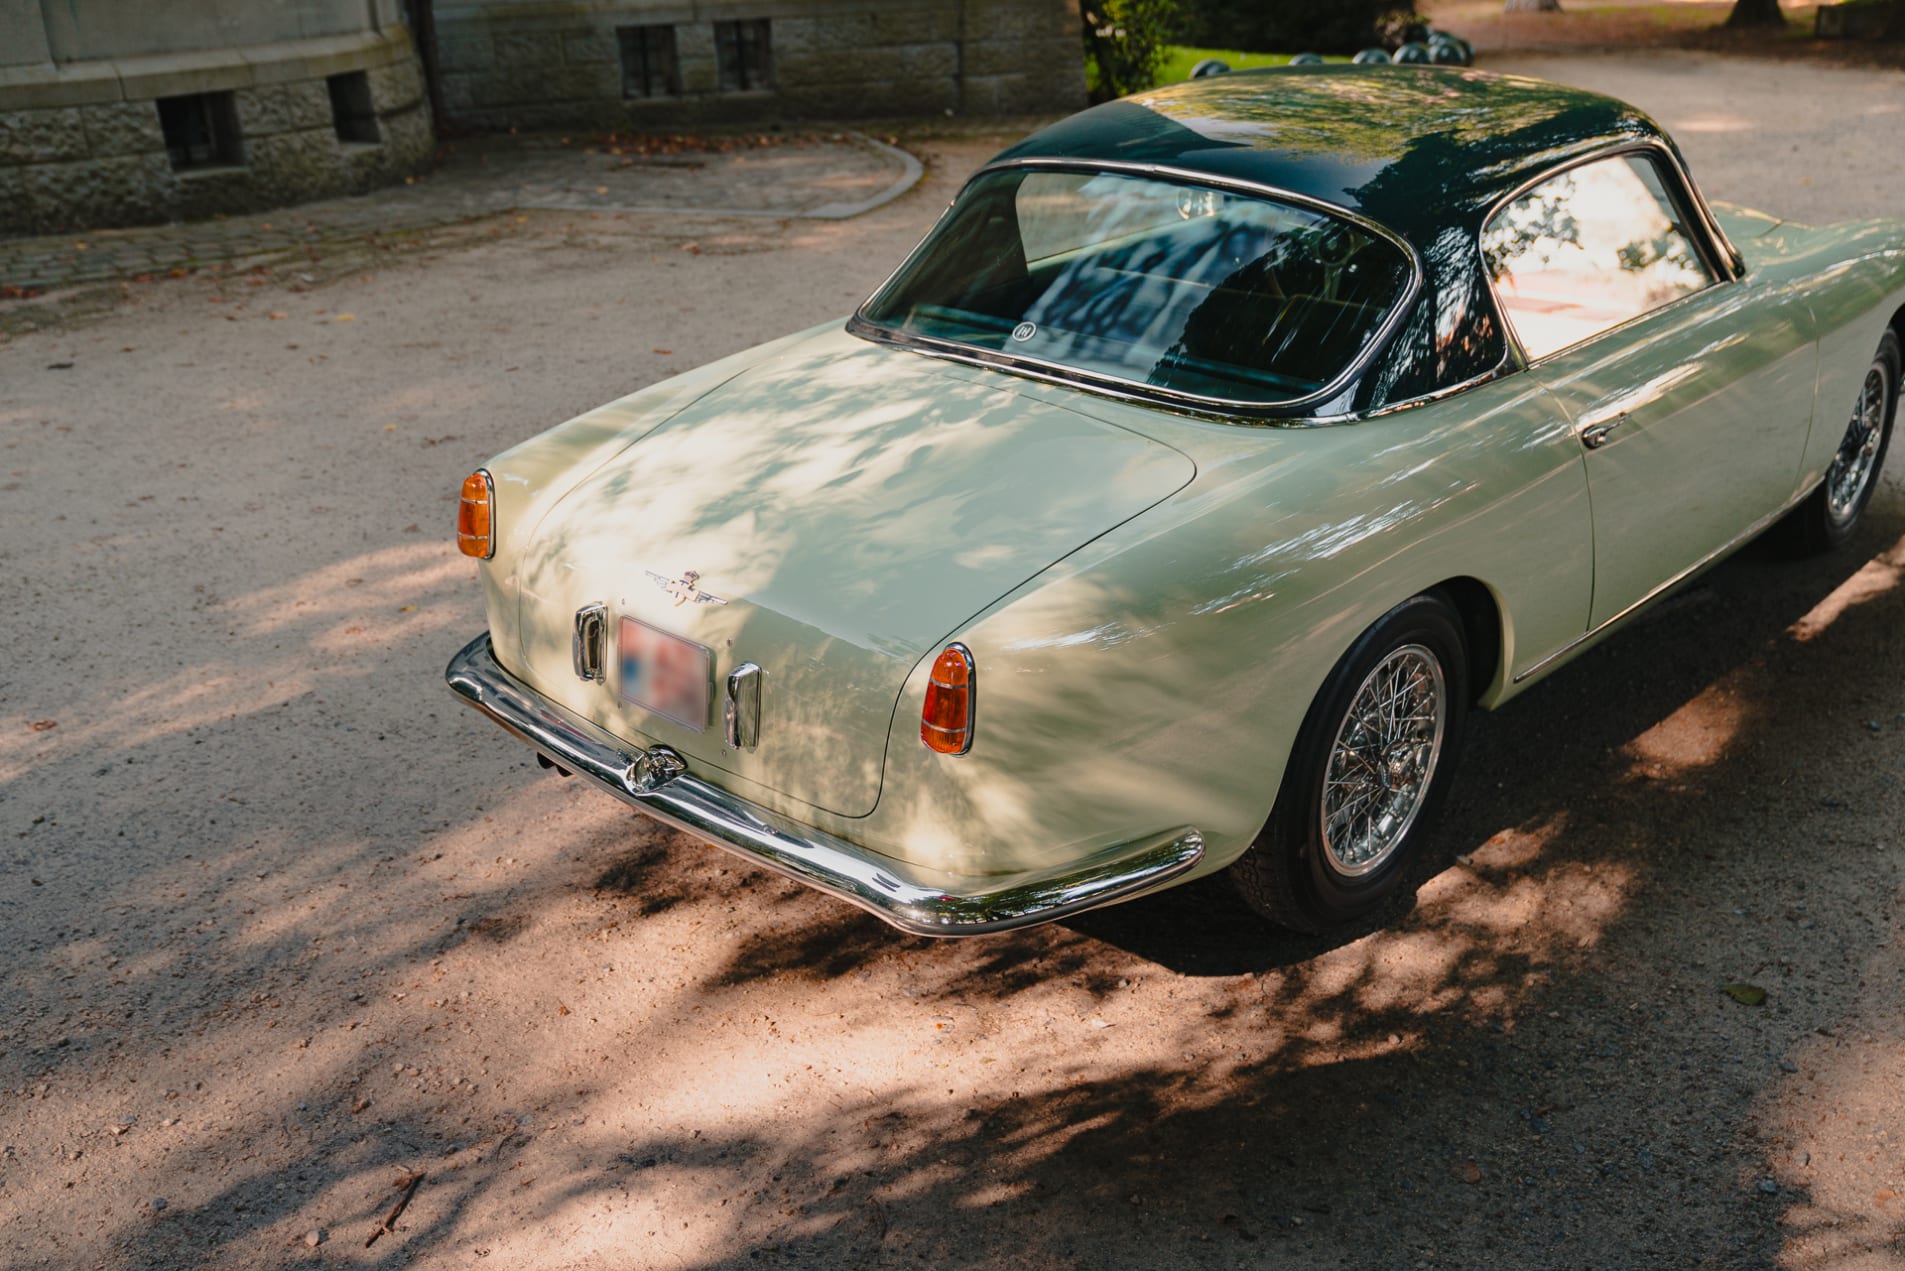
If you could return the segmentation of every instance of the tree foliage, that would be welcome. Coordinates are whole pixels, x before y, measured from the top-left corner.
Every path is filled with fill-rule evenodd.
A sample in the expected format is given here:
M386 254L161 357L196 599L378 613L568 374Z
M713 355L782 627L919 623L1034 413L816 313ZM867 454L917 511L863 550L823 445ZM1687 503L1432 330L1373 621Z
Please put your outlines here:
M1180 23L1179 0L1084 0L1080 7L1087 61L1088 83L1094 100L1107 100L1152 87Z

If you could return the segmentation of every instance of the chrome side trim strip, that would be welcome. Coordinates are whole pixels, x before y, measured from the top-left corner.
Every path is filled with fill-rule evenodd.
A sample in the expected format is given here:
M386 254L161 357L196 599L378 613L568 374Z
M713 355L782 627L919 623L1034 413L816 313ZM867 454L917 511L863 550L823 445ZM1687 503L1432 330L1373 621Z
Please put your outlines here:
M1756 522L1742 534L1656 587L1622 610L1512 677L1512 683L1519 684L1599 637L1705 569L1717 563L1769 528L1812 494L1818 483L1814 483L1774 512Z
M545 698L499 666L486 633L458 652L445 671L452 692L559 766L590 780L650 817L867 910L900 930L928 937L982 935L1048 922L1154 889L1191 871L1204 856L1204 837L1194 828L1182 827L1117 845L1056 870L1000 875L957 875L911 866L750 803L691 774L679 754L660 745L643 752Z

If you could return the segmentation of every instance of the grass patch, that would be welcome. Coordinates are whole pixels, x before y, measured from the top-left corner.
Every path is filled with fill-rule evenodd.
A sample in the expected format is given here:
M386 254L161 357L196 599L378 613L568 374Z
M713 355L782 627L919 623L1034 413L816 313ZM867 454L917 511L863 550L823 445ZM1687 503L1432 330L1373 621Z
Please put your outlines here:
M1288 65L1293 53L1257 53L1234 50L1199 48L1184 46L1168 46L1166 59L1159 71L1158 84L1168 84L1188 80L1193 66L1198 62L1207 58L1215 58L1228 64L1233 71ZM1329 57L1330 61L1349 61L1342 57Z

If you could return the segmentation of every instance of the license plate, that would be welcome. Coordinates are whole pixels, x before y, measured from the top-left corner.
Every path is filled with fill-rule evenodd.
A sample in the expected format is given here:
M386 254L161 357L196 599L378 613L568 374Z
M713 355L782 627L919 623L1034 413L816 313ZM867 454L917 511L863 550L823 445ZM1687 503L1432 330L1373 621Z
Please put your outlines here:
M709 716L711 692L711 654L708 648L673 635L631 617L621 617L618 641L619 693L624 700L696 731L705 730Z

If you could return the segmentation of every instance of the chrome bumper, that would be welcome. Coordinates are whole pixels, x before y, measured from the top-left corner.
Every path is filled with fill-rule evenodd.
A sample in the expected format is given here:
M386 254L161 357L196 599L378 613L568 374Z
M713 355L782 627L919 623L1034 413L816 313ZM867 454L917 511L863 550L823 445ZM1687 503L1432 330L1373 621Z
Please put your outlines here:
M446 668L447 684L463 699L561 767L589 779L652 818L866 909L901 930L927 936L979 935L1047 922L1145 892L1189 872L1204 855L1202 834L1188 826L1124 844L1055 870L1002 875L955 875L925 869L889 858L748 802L691 774L679 754L662 745L643 752L542 696L496 663L487 633L461 650Z

